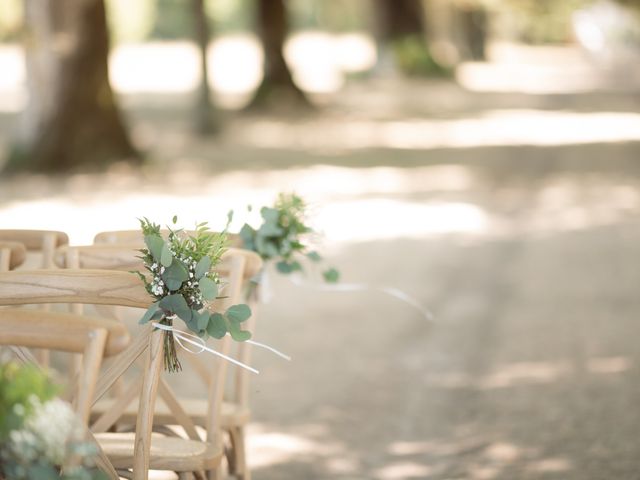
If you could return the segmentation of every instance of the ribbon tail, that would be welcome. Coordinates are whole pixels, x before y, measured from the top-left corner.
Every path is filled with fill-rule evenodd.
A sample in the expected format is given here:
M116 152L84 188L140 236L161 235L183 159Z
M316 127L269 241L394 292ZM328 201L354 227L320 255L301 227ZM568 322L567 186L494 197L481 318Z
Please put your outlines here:
M263 348L270 351L280 357L288 361L292 361L290 356L283 353L274 348L262 343L251 340L246 340L246 343L259 347Z
M185 337L180 334L173 333L178 338L198 347L208 352L220 357L228 361L233 364L250 371L255 374L259 374L258 370L243 363L238 361L231 357L221 353L206 346L204 346Z
M379 287L356 283L348 284L343 283L334 285L321 285L305 281L298 276L292 276L290 279L293 284L299 286L308 286L316 290L330 292L345 292L368 291L379 291L397 299L415 308L428 322L433 322L434 316L431 311L424 307L415 299L399 289L392 287Z
M418 310L424 317L428 322L433 322L434 317L430 310L424 307L415 299L404 292L396 288L392 287L378 287L378 290L402 301L412 306Z

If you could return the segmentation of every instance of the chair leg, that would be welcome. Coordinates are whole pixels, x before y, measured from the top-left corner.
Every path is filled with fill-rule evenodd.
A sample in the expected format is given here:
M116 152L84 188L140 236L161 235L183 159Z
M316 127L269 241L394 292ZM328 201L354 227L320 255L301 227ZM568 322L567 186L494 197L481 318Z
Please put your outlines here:
M229 431L231 443L231 449L229 457L230 473L235 476L238 480L250 480L251 476L246 460L245 437L243 425L236 427L232 427Z
M207 471L208 476L208 480L221 480L224 478L223 471L221 465L219 465L215 468Z

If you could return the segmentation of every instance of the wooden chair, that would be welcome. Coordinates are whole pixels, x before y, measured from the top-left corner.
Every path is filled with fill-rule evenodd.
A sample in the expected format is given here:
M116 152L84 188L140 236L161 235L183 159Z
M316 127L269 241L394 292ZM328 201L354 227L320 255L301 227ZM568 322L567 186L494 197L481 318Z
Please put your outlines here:
M0 240L0 271L6 271L11 270L23 264L26 257L26 249L24 245L19 242Z
M0 241L5 242L18 242L22 244L28 253L36 253L40 255L40 267L46 269L53 268L53 259L56 248L69 243L68 235L62 231L44 230L18 229L0 229ZM35 352L39 362L43 365L48 365L50 360L48 350L40 350ZM49 311L49 305L45 304L39 306L44 311Z
M10 230L8 229L0 229L0 241L18 242L23 244L27 251L41 253L42 257L41 264L41 268L52 268L53 264L53 258L56 248L69 243L68 237L66 233L59 231L39 230L17 229Z
M226 451L230 473L244 480L250 480L250 471L247 464L246 446L246 428L251 416L249 397L250 372L242 368L235 367L232 382L222 405L221 418L221 426L229 434L229 444ZM77 247L62 247L56 252L55 261L60 268L106 268L118 270L135 270L141 268L141 261L134 256L141 245L140 231L122 231L118 232L105 232L96 236L97 240L109 241L124 240L136 240L137 243L120 244L116 243ZM180 400L193 423L202 427L206 426L209 405L205 399L181 399ZM231 249L245 258L244 282L248 282L262 269L262 261L258 255L250 251ZM156 417L159 424L166 424L172 420L172 413L166 403L161 398L156 407ZM246 364L250 363L252 345L241 341L236 347L235 358ZM202 380L207 384L211 381L198 358L190 357L193 365ZM249 302L253 313L244 328L254 333L257 304L251 298ZM132 423L136 414L134 405L130 404L120 419L125 423ZM100 403L96 407L95 412L102 412L106 406Z
M82 366L69 396L80 419L87 425L95 387L103 357L112 356L124 350L129 342L129 333L123 325L115 321L55 312L46 312L17 308L2 308L0 312L0 345L33 348L40 348L78 354L82 356ZM29 356L18 352L20 359L25 360ZM0 296L0 303L7 303L6 298Z
M216 478L223 453L223 448L218 425L226 367L226 362L212 359L208 362L216 373L208 391L210 407L207 418L207 442L202 442L179 403L171 404L172 411L191 439L171 438L152 434L156 395L159 389L164 390L160 375L163 363L164 333L147 325L141 333L107 370L98 382L94 401L100 398L135 359L146 351L145 368L140 382L130 388L133 392L117 399L111 410L104 413L117 421L119 410L127 407L126 397L134 398L139 390L139 405L135 421L135 434L100 433L95 436L116 469L131 469L134 480L147 479L149 469L178 471L180 478L194 472L201 476L204 471L209 472L209 478ZM74 303L125 306L147 308L152 301L139 278L127 272L100 270L26 271L0 272L0 305L14 305L48 303ZM224 266L238 277L244 269L244 258L237 256L227 256ZM220 342L219 349L222 353L228 352L229 341L226 337ZM109 426L109 422L102 417L102 424Z
M85 317L63 313L44 312L40 310L7 307L0 309L0 345L10 347L21 362L39 366L38 362L30 353L28 348L38 348L76 354L82 357L81 366L65 397L72 405L76 414L84 426L88 428L89 415L93 399L100 366L104 357L110 357L124 350L129 340L129 335L125 327L117 321ZM117 473L102 451L98 448L99 456L96 460L96 466L105 472L111 479L118 479ZM0 304L6 303L6 289L0 289ZM97 443L87 429L84 439Z

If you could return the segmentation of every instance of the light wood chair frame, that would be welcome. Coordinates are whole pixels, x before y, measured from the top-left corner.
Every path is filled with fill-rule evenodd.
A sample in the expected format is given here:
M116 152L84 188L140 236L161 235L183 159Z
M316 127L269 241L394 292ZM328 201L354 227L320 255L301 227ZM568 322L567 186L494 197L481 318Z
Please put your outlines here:
M0 272L0 305L16 305L50 303L76 303L147 308L150 303L150 297L144 288L140 279L127 272L103 270L69 270L47 271L29 271ZM132 466L134 480L147 479L150 466L181 472L182 464L151 465L151 436L155 402L162 368L164 332L146 327L143 332L123 353L117 362L106 370L96 386L94 403L102 396L143 351L147 350L146 363L139 400L139 412L137 416L132 459L116 459L113 465L117 468ZM220 454L205 460L202 470L208 471L209 478L217 478L219 474L217 470L222 453L222 444L219 427L219 414L222 400L226 361L215 361L218 382L212 382L209 389L210 403L215 406L208 414L207 441L219 449ZM244 258L235 256L230 259L233 272L244 271ZM226 337L219 346L223 353L228 351L229 342ZM184 413L179 417L187 417Z
M246 427L251 417L250 398L250 373L244 369L235 367L232 385L223 407L221 425L229 433L229 443L226 453L230 473L240 480L250 480L251 474L247 461L246 438ZM75 268L82 265L90 268L101 264L104 268L129 269L132 262L116 246L132 250L144 247L140 230L118 230L101 232L94 237L94 248L83 248L74 253L75 248L59 248L55 260L58 266ZM251 252L247 256L251 260L248 266L245 281L249 282L262 268L262 261L257 254ZM250 363L252 354L252 344L241 342L236 347L235 358L246 364ZM246 330L255 333L258 305L254 295L245 300L252 308L252 315L245 325ZM242 249L242 241L239 235L229 235L232 246L245 252L249 251ZM198 415L193 417L196 424L202 425L202 416ZM109 258L109 246L113 247L113 255ZM199 368L196 366L203 380L207 381ZM104 246L104 250L97 249L97 245ZM201 410L202 406L197 406L196 410Z

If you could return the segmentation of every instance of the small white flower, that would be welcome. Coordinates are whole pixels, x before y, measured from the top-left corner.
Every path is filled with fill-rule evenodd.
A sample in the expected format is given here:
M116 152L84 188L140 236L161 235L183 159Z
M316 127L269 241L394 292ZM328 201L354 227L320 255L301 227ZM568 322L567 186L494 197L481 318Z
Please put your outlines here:
M38 447L38 451L43 452L46 458L53 463L60 465L64 461L68 442L80 439L82 435L82 426L69 405L60 399L54 399L43 404L37 399L33 401L34 409L33 414L26 420L23 438Z

